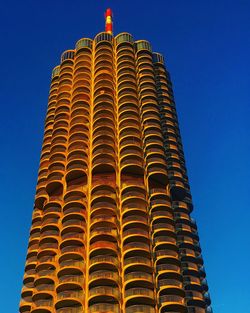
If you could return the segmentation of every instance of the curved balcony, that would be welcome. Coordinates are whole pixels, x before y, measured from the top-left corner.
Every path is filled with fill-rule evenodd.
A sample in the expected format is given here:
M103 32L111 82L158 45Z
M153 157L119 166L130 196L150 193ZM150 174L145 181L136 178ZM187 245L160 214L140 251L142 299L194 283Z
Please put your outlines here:
M100 270L104 270L117 271L117 269L119 265L118 258L111 255L98 255L96 256L95 256L90 259L90 264L89 271L91 272Z
M71 184L70 186L67 186L67 192L64 196L64 203L69 205L69 203L79 206L77 205L83 206L86 202L86 194L81 190L77 190L75 187L71 188ZM82 181L78 181L81 182L82 184Z
M159 236L163 235L163 237L165 233L169 234L169 232L173 232L174 234L175 230L174 223L172 219L165 219L160 222L161 221L154 221L156 222L152 223L152 227L155 236Z
M60 256L59 261L60 266L60 270L67 269L65 268L76 269L74 268L81 269L81 271L84 267L84 260L82 257L82 256L72 253L73 254L68 254Z
M19 312L22 313L30 313L31 307L31 303L23 299L22 298L19 304Z
M70 213L63 217L62 224L64 233L66 230L66 228L73 228L71 227L75 226L84 230L84 229L86 225L85 216L84 216L80 213Z
M161 306L160 309L160 313L175 311L182 313L184 313L186 312L186 308L185 301L183 297L183 296L172 294L166 294L168 295L164 295L160 296L160 302Z
M172 258L178 259L179 257L178 249L177 246L171 244L167 245L167 246L160 250L155 251L155 255L157 259L157 261L163 258L163 259L171 257Z
M167 258L160 261L164 263L156 265L156 267L158 275L160 275L164 273L166 274L169 273L180 273L180 266L170 262L174 262L178 264L178 260L177 259L175 260L172 258ZM165 263L167 262L168 262L170 263Z
M95 287L90 289L89 292L89 305L93 305L92 304L105 302L110 303L118 303L120 298L119 289L114 287L102 286L98 286L100 287Z
M34 287L35 287L37 291L50 291L54 290L54 284L55 282L53 278L51 277L44 277L40 278L36 278L34 282Z
M126 313L155 313L155 309L153 304L153 306L145 304L138 304L140 305L134 304L136 305L132 305L128 307L126 307Z
M33 302L32 308L30 312L33 313L50 313L52 312L53 302L53 298L50 294L50 297L46 298L37 299L37 300Z
M125 254L130 253L136 254L138 252L143 251L147 253L150 253L150 248L148 244L143 242L129 242L123 246L123 250Z
M149 235L149 234L148 230L144 229L141 229L141 225L142 226L140 223L138 223L133 224L133 226L135 228L130 228L123 231L123 238L124 242L125 242L131 238L129 237L133 237L135 236L137 237L137 241L140 237L144 237L148 239Z
M111 146L109 150L105 147L104 149L100 148L95 150L95 154L96 154L93 159L92 168L92 174L93 174L114 173L116 168L116 163L115 154L113 153L113 149Z
M120 145L121 155L124 156L124 152L133 150L136 154L140 153L141 158L142 156L142 143L139 132L137 129L130 128L126 130L121 132L120 135Z
M139 271L149 273L153 272L152 271L152 263L151 259L144 256L129 256L124 258L124 269L125 273L129 273L135 271Z
M71 302L71 304L72 306L63 307L63 308L56 309L56 313L80 313L84 312L84 308L82 306L79 302Z
M114 287L118 286L119 276L117 272L115 272L108 270L100 270L92 272L89 276L89 287L92 288L96 286L114 286Z
M148 226L148 220L147 215L139 210L140 211L135 212L134 210L131 214L123 214L122 219L122 225L123 229L127 228L132 227L135 225L136 225L136 227L147 228ZM138 213L135 215L130 215L133 213Z
M122 213L125 214L129 214L134 211L137 215L137 210L139 214L143 212L145 212L146 213L148 205L148 203L145 199L137 198L129 198L125 200L124 200L122 204Z
M67 189L70 189L72 185L75 186L75 184L79 186L77 187L81 187L79 185L87 181L87 165L85 161L79 160L74 160L70 162L67 167L66 176Z
M91 226L90 224L91 230L96 231L99 229L111 228L112 229L117 227L117 223L118 223L116 216L105 214L106 215L102 215L92 216L91 219ZM100 232L101 234L101 231ZM94 236L94 233L93 234Z
M84 217L86 216L86 208L84 204L83 205L82 200L71 200L66 203L63 208L63 212L65 216L72 213L74 214L75 213L79 214Z
M48 267L46 266L50 266L54 267L55 259L56 252L52 250L53 251L46 249L48 250L43 250L39 251L37 257L38 261L36 270L38 270Z
M94 243L95 242L103 240L112 242L116 242L117 238L117 231L115 228L107 227L106 227L102 225L102 227L98 227L94 226L92 231L90 233L90 244Z
M154 284L153 282L153 278L151 273L149 273L141 271L133 271L133 272L126 273L124 277L125 283L125 289L129 289L141 287L152 289L153 289Z
M39 244L39 248L40 252L42 250L46 250L46 249L50 250L54 251L52 250L57 250L58 248L58 243L57 239L49 237L41 239Z
M106 241L98 241L90 245L90 256L91 258L97 256L97 255L110 254L116 255L117 251L118 251L117 244L112 242Z
M121 161L122 163L124 158L125 159L128 157L134 157L134 156L140 159L143 159L143 155L142 148L140 147L135 147L135 146L131 148L127 147L129 148L126 147L121 149L120 152Z
M77 243L75 240L74 244L76 245L67 245L61 248L61 253L64 254L71 254L73 253L83 255L85 254L85 249L83 244L80 245L78 241Z
M84 283L83 275L81 271L77 270L78 271L71 269L67 269L67 271L63 269L64 275L61 271L58 275L60 274L59 278L58 276L59 283L56 289L58 294L65 291L82 291L82 287Z
M203 292L195 291L186 291L186 295L187 305L190 306L194 306L199 307L205 309L207 305L202 293Z
M49 257L51 257L50 260L47 260L46 263L42 263L37 265L36 270L36 275L37 273L36 279L39 278L46 278L46 279L55 277L55 273L56 269L55 264L52 264L53 261L55 262L55 254L53 255L54 259L52 262L52 255Z
M138 304L154 305L155 301L154 298L154 294L153 290L145 288L132 288L125 290L125 296L126 306L128 306Z
M43 216L42 223L42 227L49 225L53 226L57 226L58 224L58 222L60 218L60 214L59 212L57 213L48 213Z
M82 290L64 290L66 291L62 291L57 294L57 301L55 304L55 308L58 309L64 308L67 307L78 307L83 305L83 301L84 293Z
M176 245L175 231L170 231L166 229L165 228L164 232L159 234L159 236L155 236L154 239L155 250L160 250L164 249L164 246L171 245Z
M89 306L88 311L89 309L89 313L101 313L99 312L106 313L120 313L119 304L100 303L99 303L98 304L94 304Z
M83 90L82 88L80 92L74 92L73 96L71 100L72 103L74 104L78 102L89 103L90 103L90 94L87 88L84 88ZM75 122L77 123L77 119ZM71 125L73 125L72 123Z
M75 227L70 227L66 228L66 231L63 230L61 235L62 239L61 245L60 246L62 247L66 245L70 242L74 241L74 242L78 241L83 242L85 238L84 232L83 232L81 228L74 226Z

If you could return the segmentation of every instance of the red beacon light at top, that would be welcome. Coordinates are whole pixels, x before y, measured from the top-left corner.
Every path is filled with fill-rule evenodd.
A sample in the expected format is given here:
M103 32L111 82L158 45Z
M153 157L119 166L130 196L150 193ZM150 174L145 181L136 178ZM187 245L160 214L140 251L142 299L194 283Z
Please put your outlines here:
M112 15L113 17L112 10L109 8L108 8L105 13L105 32L110 33L108 34L113 34L113 28Z

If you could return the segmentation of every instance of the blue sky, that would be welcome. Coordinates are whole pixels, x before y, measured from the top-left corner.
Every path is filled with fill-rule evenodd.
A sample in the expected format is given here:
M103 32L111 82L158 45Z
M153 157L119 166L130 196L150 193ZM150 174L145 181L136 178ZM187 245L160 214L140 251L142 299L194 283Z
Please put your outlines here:
M57 1L17 1L3 3L0 12L1 38L0 42L1 70L0 98L1 108L0 122L1 136L0 172L1 176L1 225L0 229L1 247L0 269L1 275L0 292L1 310L5 313L17 313L23 273L40 152L51 70L59 61L60 55L63 51L74 47L76 41L82 37L92 37L104 28L103 11L109 6L113 8L115 33L126 31L132 33L136 39L146 39L151 42L154 50L163 53L172 77L187 165L195 208L193 215L197 220L214 313L250 313L249 283L250 279L249 269L250 245L249 226L250 212L247 194L249 190L249 137L250 35L250 1L211 0L207 1L193 0L165 1L130 0L96 1Z

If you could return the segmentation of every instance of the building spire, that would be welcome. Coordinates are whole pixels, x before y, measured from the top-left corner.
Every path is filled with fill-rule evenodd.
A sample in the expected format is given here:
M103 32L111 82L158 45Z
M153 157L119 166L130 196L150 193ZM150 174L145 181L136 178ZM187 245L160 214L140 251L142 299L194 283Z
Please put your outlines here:
M112 15L113 17L112 10L109 8L108 8L105 13L105 32L106 32L112 35L113 33L113 28Z

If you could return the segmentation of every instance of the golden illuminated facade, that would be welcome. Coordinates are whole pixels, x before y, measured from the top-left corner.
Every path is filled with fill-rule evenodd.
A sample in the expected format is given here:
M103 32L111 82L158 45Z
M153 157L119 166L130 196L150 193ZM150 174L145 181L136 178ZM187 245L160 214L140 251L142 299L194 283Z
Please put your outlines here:
M78 41L74 50L67 50L62 55L60 65L53 70L33 215L20 306L20 313L161 313L165 312L180 313L212 313L195 220L190 217L192 205L170 78L164 64L162 55L152 52L150 44L145 40L135 41L129 33L122 33L115 36L107 32L97 34L94 40L83 38Z

